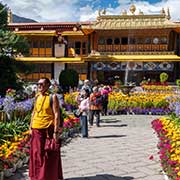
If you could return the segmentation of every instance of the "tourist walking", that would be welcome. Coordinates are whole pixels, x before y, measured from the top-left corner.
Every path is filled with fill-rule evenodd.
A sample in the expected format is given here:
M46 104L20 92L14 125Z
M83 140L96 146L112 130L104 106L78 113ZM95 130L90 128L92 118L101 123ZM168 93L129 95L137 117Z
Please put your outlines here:
M80 112L82 112L82 113L80 117L81 129L81 133L83 138L86 137L88 137L88 122L87 118L89 113L89 97L90 93L88 89L84 89L86 90L83 90L82 94L83 98L80 103L79 108Z
M90 100L89 104L90 102L89 118L89 122L91 126L93 125L94 115L96 118L96 126L99 127L100 125L100 113L102 109L102 99L101 92L98 91L98 87L96 85L94 88L93 86L93 91L90 95Z
M102 112L101 110L102 115L107 115L108 105L108 95L110 91L109 87L108 86L104 86L101 91L102 99Z
M90 82L87 78L85 81L84 79L84 84L81 89L82 90L80 91L85 90L87 89L91 94L92 90L91 87Z
M51 95L48 91L50 86L50 82L48 78L41 78L38 82L38 92L35 99L34 108L32 115L30 126L31 141L30 142L30 155L29 174L30 180L63 180L62 168L61 161L60 151L59 132L63 129L59 127L60 121L60 115L59 104L56 94ZM58 151L45 151L45 142L47 137L54 139L59 146Z

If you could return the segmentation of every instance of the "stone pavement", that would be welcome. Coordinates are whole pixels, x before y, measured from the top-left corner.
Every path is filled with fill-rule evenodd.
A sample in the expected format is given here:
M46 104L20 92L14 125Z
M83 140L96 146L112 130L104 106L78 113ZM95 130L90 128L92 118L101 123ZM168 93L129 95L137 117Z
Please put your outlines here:
M89 138L81 138L80 136L72 139L70 143L62 147L62 159L64 176L65 180L163 180L164 178L162 174L156 147L158 139L154 133L150 123L153 120L159 116L131 115L119 115L117 116L101 116L101 127L96 127L95 125L89 129ZM24 169L20 170L17 174L8 180L28 180L27 174L28 172L25 166Z

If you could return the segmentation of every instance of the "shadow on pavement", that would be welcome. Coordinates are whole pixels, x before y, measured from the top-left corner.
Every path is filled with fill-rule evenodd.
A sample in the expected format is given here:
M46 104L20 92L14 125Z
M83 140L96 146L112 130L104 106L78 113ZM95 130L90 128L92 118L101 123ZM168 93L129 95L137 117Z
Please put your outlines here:
M92 176L82 177L70 178L64 180L133 180L134 178L130 176L119 177L117 176L105 174L100 175Z
M105 136L101 135L103 136L91 136L88 138L115 138L126 137L126 135L103 135Z
M101 125L101 127L125 127L129 125L126 124L117 125L111 124L113 125L109 124L107 125Z
M101 122L106 123L113 123L122 122L120 120L112 119L106 119L102 118L101 121Z

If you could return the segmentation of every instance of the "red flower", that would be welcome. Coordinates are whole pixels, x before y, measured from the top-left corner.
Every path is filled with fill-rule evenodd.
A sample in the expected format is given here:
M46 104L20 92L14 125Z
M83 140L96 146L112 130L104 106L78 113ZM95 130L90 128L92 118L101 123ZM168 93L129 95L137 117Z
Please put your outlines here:
M8 169L10 167L6 164L4 164L4 169Z
M149 158L149 160L154 160L154 156L152 154Z

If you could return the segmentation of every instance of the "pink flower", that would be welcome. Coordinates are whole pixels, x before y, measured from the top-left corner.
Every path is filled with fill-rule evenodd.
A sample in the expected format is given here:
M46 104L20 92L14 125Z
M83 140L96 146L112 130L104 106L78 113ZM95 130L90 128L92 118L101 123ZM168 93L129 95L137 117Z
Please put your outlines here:
M152 154L149 158L149 160L154 160L154 156Z

